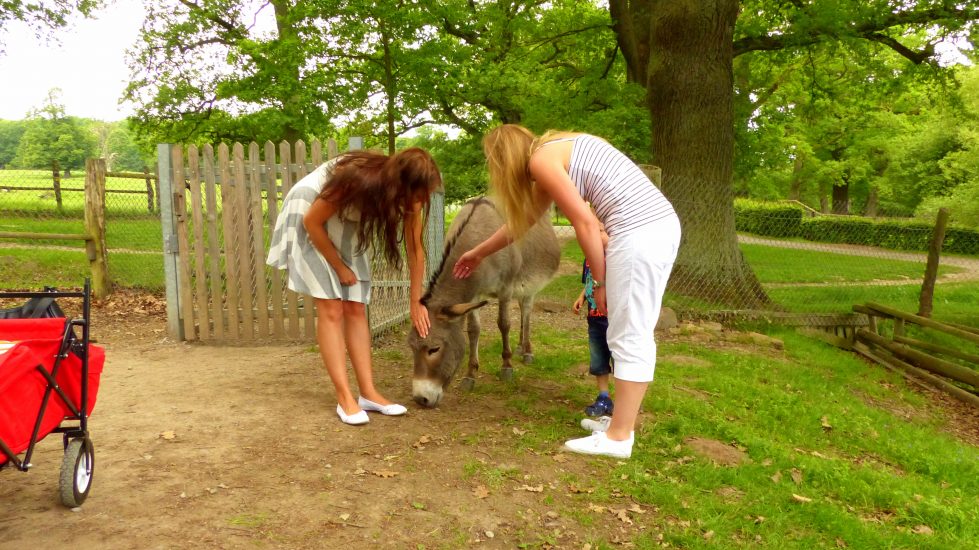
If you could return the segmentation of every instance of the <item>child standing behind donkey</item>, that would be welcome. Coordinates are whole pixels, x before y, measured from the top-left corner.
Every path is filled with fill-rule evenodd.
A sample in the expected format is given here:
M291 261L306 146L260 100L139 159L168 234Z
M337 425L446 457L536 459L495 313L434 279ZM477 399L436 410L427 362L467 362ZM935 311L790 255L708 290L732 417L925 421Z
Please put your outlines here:
M590 358L589 365L589 373L595 377L599 393L594 403L585 408L586 416L597 417L597 420L586 419L582 420L582 427L591 430L603 430L607 425L613 412L614 404L609 393L609 381L612 370L612 358L606 337L608 326L608 317L598 310L593 295L595 284L587 260L583 263L582 279L583 289L573 306L574 313L579 314L582 307L587 304L587 316ZM599 226L603 247L607 245L608 237L603 226Z

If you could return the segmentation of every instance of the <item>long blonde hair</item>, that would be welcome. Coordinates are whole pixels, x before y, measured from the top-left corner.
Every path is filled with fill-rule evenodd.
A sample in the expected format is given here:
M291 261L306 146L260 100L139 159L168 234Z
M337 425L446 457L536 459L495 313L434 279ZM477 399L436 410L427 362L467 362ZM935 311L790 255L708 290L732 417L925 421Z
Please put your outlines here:
M495 128L484 137L483 142L484 153L487 160L491 186L498 203L502 208L507 224L514 239L522 237L535 222L528 219L528 215L539 210L537 203L536 184L530 176L528 165L531 157L539 148L550 141L578 136L581 133L555 130L549 130L538 137L525 127L514 124L505 124Z
M495 128L484 136L483 147L487 162L490 184L498 203L502 207L504 216L511 233L515 239L524 235L531 226L527 219L530 212L534 211L535 185L530 177L528 165L536 136L525 127L514 124L505 124Z

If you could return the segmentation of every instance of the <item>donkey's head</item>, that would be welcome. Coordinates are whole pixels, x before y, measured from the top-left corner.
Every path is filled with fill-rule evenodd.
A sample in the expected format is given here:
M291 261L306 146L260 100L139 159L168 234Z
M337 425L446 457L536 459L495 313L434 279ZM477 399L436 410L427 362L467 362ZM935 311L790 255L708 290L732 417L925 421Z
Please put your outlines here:
M437 306L429 311L432 326L427 337L422 339L414 327L409 331L408 342L414 357L414 367L412 389L413 399L422 406L435 407L442 398L444 390L452 380L466 352L466 339L464 333L464 321L466 314L473 310L486 305L486 300L478 302L457 304L446 306Z

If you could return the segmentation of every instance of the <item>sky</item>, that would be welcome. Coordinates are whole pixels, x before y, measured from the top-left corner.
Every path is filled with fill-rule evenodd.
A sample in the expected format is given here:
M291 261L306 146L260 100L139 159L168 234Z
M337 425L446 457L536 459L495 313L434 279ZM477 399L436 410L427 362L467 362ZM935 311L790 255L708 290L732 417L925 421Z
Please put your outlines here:
M30 110L43 105L50 89L61 88L60 103L64 106L67 115L109 121L122 120L131 113L131 108L117 104L129 75L124 59L124 52L134 44L143 21L144 12L142 1L124 0L116 2L95 14L95 19L76 18L71 26L59 32L60 44L53 42L46 44L36 38L31 30L21 24L8 24L4 30L5 53L0 55L0 119L22 120Z

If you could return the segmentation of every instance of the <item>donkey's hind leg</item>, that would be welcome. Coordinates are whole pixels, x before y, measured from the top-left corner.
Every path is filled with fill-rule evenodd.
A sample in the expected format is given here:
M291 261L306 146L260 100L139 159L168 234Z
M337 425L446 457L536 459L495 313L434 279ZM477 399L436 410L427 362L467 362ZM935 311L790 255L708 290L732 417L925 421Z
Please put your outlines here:
M470 391L474 388L475 382L475 376L479 369L478 346L480 331L480 323L478 310L474 309L467 313L467 331L469 343L469 354L468 369L466 374L460 382L460 388L464 391Z
M519 350L524 364L533 364L534 358L530 337L530 322L535 295L520 297L519 301L521 317Z

